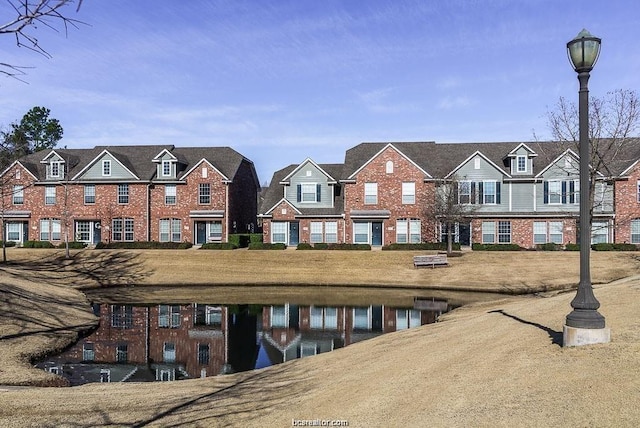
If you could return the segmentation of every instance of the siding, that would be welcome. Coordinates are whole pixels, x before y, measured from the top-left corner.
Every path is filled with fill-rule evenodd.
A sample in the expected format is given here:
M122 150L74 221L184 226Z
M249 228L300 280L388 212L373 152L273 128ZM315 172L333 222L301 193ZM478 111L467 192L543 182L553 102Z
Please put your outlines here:
M97 161L78 179L83 180L116 180L120 179L127 180L135 180L135 177L120 164L112 155L105 153L103 156L99 157ZM111 160L111 175L107 177L102 175L102 160Z
M299 169L296 174L291 177L289 186L285 186L285 198L297 207L304 208L333 208L333 186L329 186L327 176L316 167L310 163ZM309 183L320 184L320 202L312 203L308 203L298 202L298 184Z

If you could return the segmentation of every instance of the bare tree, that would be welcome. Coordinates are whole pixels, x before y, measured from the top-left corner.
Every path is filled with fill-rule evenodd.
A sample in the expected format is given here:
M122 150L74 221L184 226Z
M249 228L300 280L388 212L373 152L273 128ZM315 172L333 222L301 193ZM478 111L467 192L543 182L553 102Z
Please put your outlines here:
M589 176L590 189L580 189L581 197L586 194L589 199L589 224L592 224L594 208L600 205L603 201L603 196L596 197L596 189L602 189L606 182L614 179L618 167L629 163L637 158L637 135L640 128L640 99L637 92L630 90L620 90L607 93L604 97L591 97L589 104L590 171ZM566 143L579 154L579 125L578 106L561 97L553 110L547 111L547 121L553 139L560 142ZM623 219L617 218L618 223Z
M18 175L17 170L12 170L10 166L0 174L0 228L2 235L2 262L5 263L7 262L6 248L7 230L6 220L11 211L24 202L24 195L25 189L33 184L33 180L25 179Z
M447 235L447 255L453 253L453 233L456 223L462 223L468 221L477 210L479 206L475 204L472 198L471 182L467 181L460 181L455 175L451 178L445 179L437 186L434 197L433 204L426 208L426 215L437 223L439 222L446 227Z
M18 47L24 47L51 59L50 54L40 43L34 32L40 25L56 31L60 31L60 26L66 34L70 26L76 28L83 22L68 17L65 13L67 7L76 4L76 13L80 8L83 0L4 0L14 12L8 22L0 23L0 35L7 34L14 36ZM17 78L24 75L27 67L0 62L0 74Z

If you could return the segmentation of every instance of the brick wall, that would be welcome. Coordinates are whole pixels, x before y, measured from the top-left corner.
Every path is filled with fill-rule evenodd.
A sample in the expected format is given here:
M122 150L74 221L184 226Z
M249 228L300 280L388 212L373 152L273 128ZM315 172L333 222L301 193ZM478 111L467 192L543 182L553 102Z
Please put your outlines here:
M496 222L495 231L496 229L495 243L498 243L498 221L510 221L511 225L511 242L525 248L535 248L534 240L533 227L534 222L563 222L563 245L571 243L576 243L576 218L571 218L536 218L514 219L495 218L475 219L471 222L472 230L472 243L482 243L482 222L487 221ZM547 234L548 232L548 224L547 226Z
M615 182L615 193L614 195L616 216L615 221L614 241L618 243L631 243L631 221L640 218L640 202L638 202L638 182L640 179L640 166L636 166L631 172L627 180L620 180Z

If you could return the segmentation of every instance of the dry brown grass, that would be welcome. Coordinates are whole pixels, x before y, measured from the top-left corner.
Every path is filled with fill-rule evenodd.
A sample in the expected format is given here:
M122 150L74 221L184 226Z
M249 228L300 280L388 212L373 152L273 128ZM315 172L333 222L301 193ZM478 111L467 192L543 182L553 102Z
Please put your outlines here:
M640 287L639 280L597 287L596 293L613 334L612 344L575 349L558 347L558 340L573 292L547 298L517 297L469 305L444 317L443 323L387 335L313 358L298 360L258 372L166 384L118 384L49 389L0 389L0 426L147 426L290 426L293 418L349 419L350 426L635 426L640 420L640 408L636 402L640 392L640 325L637 314ZM128 252L126 256L104 257L110 252L82 251L68 264L58 259L56 253L16 250L10 252L11 265L0 267L0 314L0 383L52 382L51 377L28 367L28 357L72 341L78 328L93 323L84 295L63 285L69 282L76 286L104 286L103 291L122 294L138 289L166 294L167 289L157 289L150 284L181 285L187 293L203 293L208 287L186 285L283 283L309 285L312 277L327 285L314 293L355 290L368 294L369 288L334 289L335 284L390 285L410 297L417 287L470 288L508 291L562 288L577 283L578 253L470 253L451 261L451 268L413 269L410 253L256 252L155 251ZM592 276L597 283L638 273L635 253L593 253ZM228 291L232 300L246 295L246 288L219 287L217 293ZM107 288L133 278L141 287L118 289ZM253 293L268 298L277 288L253 287ZM103 272L112 260L123 266ZM302 294L309 287L295 287ZM116 271L118 278L108 278Z

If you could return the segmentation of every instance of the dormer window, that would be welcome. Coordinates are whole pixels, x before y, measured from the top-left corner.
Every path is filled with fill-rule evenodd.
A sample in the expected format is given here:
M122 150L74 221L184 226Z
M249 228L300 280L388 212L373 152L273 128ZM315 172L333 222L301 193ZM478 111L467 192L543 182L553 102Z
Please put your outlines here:
M102 176L111 176L111 161L109 160L103 160L102 163Z
M165 177L171 176L171 162L168 160L163 160L162 163L162 176Z
M61 166L61 162L57 161L53 161L50 165L50 177L55 178L59 178L61 175L61 171L62 167Z
M527 157L524 155L518 155L516 158L517 172L520 173L526 173L527 171Z

